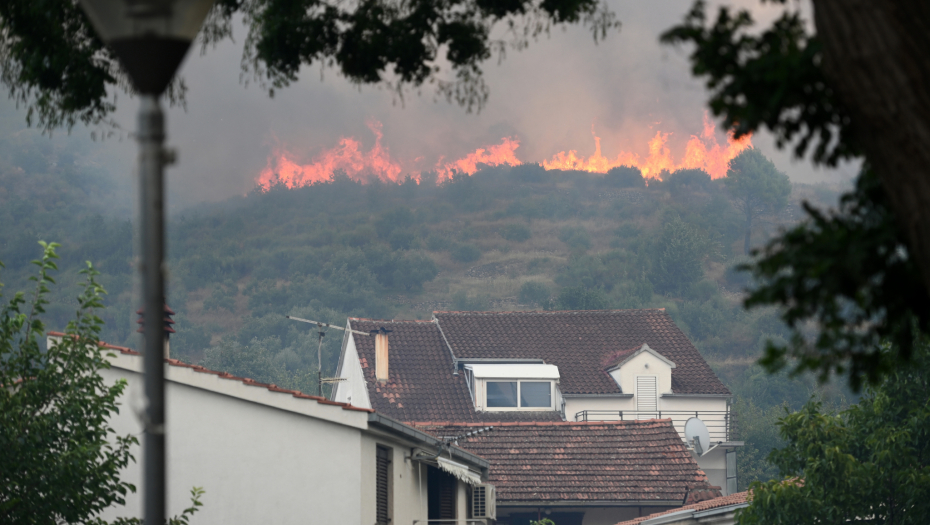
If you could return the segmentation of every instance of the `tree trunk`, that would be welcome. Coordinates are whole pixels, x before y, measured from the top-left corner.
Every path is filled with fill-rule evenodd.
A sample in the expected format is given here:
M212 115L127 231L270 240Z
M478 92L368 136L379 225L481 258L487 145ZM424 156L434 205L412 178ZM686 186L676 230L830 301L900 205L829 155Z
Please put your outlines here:
M870 164L882 181L897 216L907 235L911 253L919 266L925 286L930 293L930 3L926 0L813 0L816 29L824 50L824 69L838 93L851 110L857 139Z

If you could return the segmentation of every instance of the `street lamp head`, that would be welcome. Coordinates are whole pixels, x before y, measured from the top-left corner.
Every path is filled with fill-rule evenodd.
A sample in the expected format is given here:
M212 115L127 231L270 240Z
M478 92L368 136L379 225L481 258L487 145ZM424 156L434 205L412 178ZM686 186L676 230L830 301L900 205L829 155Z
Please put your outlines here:
M215 0L79 0L101 39L114 51L137 91L147 95L161 95L168 86Z

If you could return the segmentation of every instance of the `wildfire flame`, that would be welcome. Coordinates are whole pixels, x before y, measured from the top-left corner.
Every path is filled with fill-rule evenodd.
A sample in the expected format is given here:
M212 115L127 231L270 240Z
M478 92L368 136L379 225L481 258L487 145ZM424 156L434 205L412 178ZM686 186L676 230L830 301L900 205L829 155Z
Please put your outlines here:
M613 160L604 157L601 152L600 138L594 135L595 145L595 153L587 159L579 156L575 150L555 154L551 160L542 163L546 169L576 170L603 173L614 167L623 166L638 167L645 178L660 178L662 171L671 172L680 169L703 169L714 179L726 176L729 161L751 145L751 135L748 134L739 139L735 139L732 132L728 133L726 147L718 144L715 133L715 126L705 113L703 130L700 137L692 135L686 146L684 157L680 163L675 163L667 146L667 141L670 134L658 131L648 144L649 155L644 158L629 152L622 152Z
M360 142L352 138L342 137L339 142L339 146L324 152L318 156L309 164L300 165L289 159L289 154L284 151L277 151L274 156L268 159L268 164L255 182L266 188L278 181L291 188L330 180L334 171L341 170L352 179L366 181L373 176L383 181L400 182L401 166L391 159L388 150L380 144L383 137L382 124L376 121L369 121L367 125L376 138L375 144L369 152L362 152Z
M644 158L632 152L621 152L613 159L606 158L601 152L601 138L592 130L595 146L595 153L586 159L575 150L563 151L542 162L544 169L578 170L604 174L613 167L624 166L638 167L646 178L660 178L663 172L681 169L703 169L714 179L726 176L729 161L751 145L751 134L735 140L732 132L728 133L726 145L718 144L714 124L705 113L701 136L692 135L687 143L683 158L676 164L667 143L670 133L658 131L648 143L648 154ZM341 137L339 145L320 154L310 164L299 164L291 159L292 155L282 149L276 151L255 181L265 189L278 181L291 188L330 180L335 170L340 170L356 181L367 182L375 178L385 182L402 182L405 172L419 182L419 174L392 159L386 147L382 146L382 123L370 120L367 125L375 136L375 144L368 152L362 151L360 142L350 137ZM515 137L504 137L499 144L480 148L460 159L444 163L442 158L436 163L437 183L450 179L455 172L473 175L480 166L517 165L521 163L515 152L521 142ZM412 163L418 163L424 157L417 157Z
M442 165L442 158L437 165L439 175L437 183L450 178L454 172L461 172L473 175L478 169L477 164L483 164L491 166L497 166L502 164L517 165L522 163L515 155L515 151L520 145L519 140L515 138L503 138L501 144L480 148L461 159Z

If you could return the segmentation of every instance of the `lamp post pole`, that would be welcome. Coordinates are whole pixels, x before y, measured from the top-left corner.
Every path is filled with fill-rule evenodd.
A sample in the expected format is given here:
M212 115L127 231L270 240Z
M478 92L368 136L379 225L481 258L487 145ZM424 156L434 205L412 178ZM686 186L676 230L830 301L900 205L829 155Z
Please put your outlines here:
M144 354L145 423L146 430L143 442L144 503L143 507L145 524L163 525L166 514L166 453L164 378L164 348L165 334L164 327L165 281L164 180L164 167L170 159L164 147L164 116L157 95L142 95L138 119L138 140L140 148L139 167L141 198L141 217L142 271L145 322L144 331Z

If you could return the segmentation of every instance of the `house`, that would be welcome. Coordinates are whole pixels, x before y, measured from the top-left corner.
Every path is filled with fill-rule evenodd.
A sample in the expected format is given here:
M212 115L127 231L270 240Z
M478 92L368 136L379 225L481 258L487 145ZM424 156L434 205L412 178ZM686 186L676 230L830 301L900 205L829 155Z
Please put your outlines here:
M619 521L680 507L685 504L720 496L719 488L711 486L669 420L631 420L594 422L537 422L467 423L419 422L415 427L461 447L490 461L488 479L497 489L497 523L503 525L528 525L530 521L548 517L560 525L613 525Z
M483 458L375 411L325 399L188 364L166 358L166 379L168 486L168 515L176 515L189 505L191 487L204 488L203 506L194 519L197 524L262 523L288 524L327 523L346 525L415 525L442 518L444 524L473 525L487 522L480 511L493 510L493 487L486 484L489 463ZM128 386L121 400L121 409L110 422L117 435L133 435L145 439L138 414L142 403L142 356L132 349L100 343L112 351L111 368L100 372L108 383L126 379ZM126 505L108 509L101 517L108 521L120 516L141 517L141 492L126 497ZM141 488L141 464L131 462L120 478ZM66 335L52 331L47 344L53 345ZM142 451L135 451L138 462Z
M749 492L745 491L721 497L707 500L694 504L686 505L682 508L653 514L618 523L615 525L731 525L735 524L736 511L749 505Z
M735 449L743 444L735 439L735 422L730 393L664 309L531 312L435 312L430 321L386 321L350 318L347 324L354 330L378 335L367 336L346 332L336 376L346 379L333 390L332 399L371 409L405 422L444 421L462 423L521 421L592 421L670 419L710 481L728 494L736 491Z

